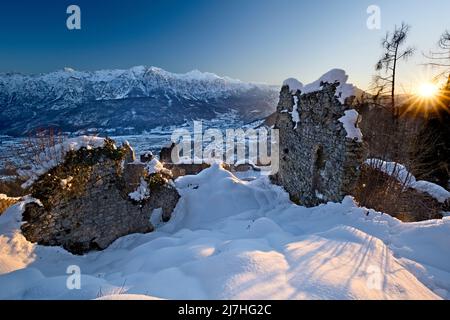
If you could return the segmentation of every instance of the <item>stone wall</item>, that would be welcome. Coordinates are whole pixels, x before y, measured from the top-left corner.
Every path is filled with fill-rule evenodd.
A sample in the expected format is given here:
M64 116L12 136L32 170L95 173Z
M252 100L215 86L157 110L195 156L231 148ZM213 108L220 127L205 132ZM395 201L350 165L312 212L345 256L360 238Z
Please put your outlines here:
M207 160L209 159L204 159L202 163L173 163L172 158L172 151L175 155L175 161L179 161L179 156L178 154L179 150L175 144L171 144L171 146L162 148L160 154L160 159L166 168L170 170L174 179L177 179L179 177L189 175L195 175L206 169L210 167L210 164ZM237 172L251 170L260 170L256 166L245 164L240 165L236 166L225 163L221 164L224 169L234 173Z
M178 193L175 188L165 180L167 176L157 178L162 182L155 185L150 191L150 197L142 201L135 201L129 198L129 193L136 189L142 178L149 179L156 178L145 174L145 163L127 163L134 158L128 145L116 150L107 146L96 150L81 149L67 156L65 162L51 170L34 183L31 189L33 197L39 200L43 204L31 203L26 205L23 215L24 223L21 228L24 235L29 241L52 246L60 245L72 253L81 254L91 250L102 250L119 237L133 233L145 233L153 230L153 226L150 221L151 212L157 208L162 208L164 219L168 220L179 198Z
M307 206L312 206L329 201L340 201L355 188L361 165L364 159L364 145L359 139L348 138L348 132L340 120L349 106L340 102L336 96L337 83L332 84L324 83L320 91L303 94L299 91L293 93L287 85L283 86L280 95L275 126L279 130L280 144L280 160L278 173L271 177L273 182L284 187L294 202ZM298 111L298 118L294 117Z

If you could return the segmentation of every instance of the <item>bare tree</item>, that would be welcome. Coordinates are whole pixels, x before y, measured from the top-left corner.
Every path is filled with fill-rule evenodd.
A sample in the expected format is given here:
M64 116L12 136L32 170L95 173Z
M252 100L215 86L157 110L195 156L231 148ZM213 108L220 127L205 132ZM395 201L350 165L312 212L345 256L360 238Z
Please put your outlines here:
M425 119L425 122L418 134L419 141L416 156L417 160L421 165L421 170L417 173L420 178L434 182L449 190L450 186L450 141L448 138L450 135L450 129L449 125L450 119L450 31L445 31L440 38L437 51L431 51L429 55L423 55L430 60L425 64L439 69L440 73L435 76L436 80L447 78L447 83L441 88L440 93L434 101L436 107L432 113Z
M384 51L382 58L377 63L375 69L380 72L384 71L385 75L384 76L380 74L376 76L375 81L378 85L379 90L378 95L387 94L384 90L389 90L390 98L390 107L392 108L394 119L398 119L399 113L398 108L396 108L395 99L396 79L398 61L405 60L413 55L415 50L413 47L407 47L404 51L401 47L405 44L410 28L411 27L403 22L400 27L395 26L394 32L387 32L385 37L382 41L382 47Z
M443 70L435 78L440 78L444 76L448 78L449 83L450 81L450 33L447 29L441 36L438 42L438 48L436 51L432 51L428 54L423 55L430 61L425 64L437 68Z

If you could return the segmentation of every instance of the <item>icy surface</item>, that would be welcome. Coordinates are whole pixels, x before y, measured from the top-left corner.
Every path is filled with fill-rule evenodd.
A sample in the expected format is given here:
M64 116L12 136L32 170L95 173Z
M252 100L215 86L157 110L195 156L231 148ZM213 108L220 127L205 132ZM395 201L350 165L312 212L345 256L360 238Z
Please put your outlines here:
M389 175L394 177L402 184L406 187L409 187L428 194L434 198L441 203L443 203L450 198L450 192L438 185L431 182L425 181L417 181L415 177L410 173L404 165L394 162L389 162L378 159L368 159L365 163Z
M341 203L330 203L313 208L300 207L292 204L283 190L271 184L266 176L256 176L252 182L245 182L216 165L195 176L185 176L175 181L181 197L170 222L157 226L157 231L147 234L134 234L119 239L104 251L75 256L58 247L45 247L28 242L19 231L23 203L15 204L0 217L0 299L142 299L146 298L179 299L429 299L450 298L450 218L408 224L384 214L358 207L350 196ZM68 278L67 267L75 264L81 269L81 290L67 290L66 283Z

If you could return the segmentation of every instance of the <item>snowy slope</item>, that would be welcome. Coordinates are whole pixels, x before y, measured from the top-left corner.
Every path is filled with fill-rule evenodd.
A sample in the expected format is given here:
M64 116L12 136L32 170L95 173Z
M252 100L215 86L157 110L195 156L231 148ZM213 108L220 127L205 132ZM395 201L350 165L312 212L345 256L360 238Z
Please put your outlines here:
M97 100L108 100L121 99L129 97L140 97L149 96L155 88L166 87L167 92L188 96L198 99L212 99L230 94L234 91L245 91L257 87L267 87L262 85L247 83L227 77L221 77L215 74L194 70L185 74L172 73L156 67L137 66L132 68L121 70L77 71L69 68L46 74L27 75L18 73L6 73L0 74L0 86L9 97L21 92L27 92L38 99L44 99L49 88L54 99L62 99L75 102L82 100L90 96ZM88 88L89 92L82 92Z
M407 224L383 214L357 207L349 196L341 203L330 203L313 208L300 207L290 203L287 194L280 188L271 184L266 177L258 177L250 182L245 182L215 165L197 175L180 178L175 182L182 196L170 222L164 224L159 221L157 213L152 217L158 231L145 235L137 234L123 237L102 252L94 252L81 257L72 255L60 248L35 245L25 240L18 230L20 224L22 204L15 205L0 217L0 299L40 299L44 298L71 299L117 298L122 294L124 299L142 298L185 299L431 299L450 298L450 218ZM68 265L78 265L82 271L81 290L67 290L66 285ZM257 174L247 171L246 178Z

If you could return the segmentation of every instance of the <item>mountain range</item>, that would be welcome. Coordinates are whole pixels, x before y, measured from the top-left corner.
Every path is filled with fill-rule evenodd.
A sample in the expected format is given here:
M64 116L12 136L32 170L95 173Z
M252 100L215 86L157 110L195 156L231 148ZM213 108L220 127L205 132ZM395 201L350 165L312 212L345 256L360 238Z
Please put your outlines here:
M68 68L51 73L31 75L16 73L0 73L0 134L14 136L24 136L37 129L48 128L56 128L65 132L80 133L84 131L113 134L138 134L159 127L181 125L193 120L209 120L232 113L240 122L247 123L263 119L275 110L279 88L263 84L250 83L196 70L183 74L171 73L159 68L139 66L124 70L79 71Z

